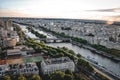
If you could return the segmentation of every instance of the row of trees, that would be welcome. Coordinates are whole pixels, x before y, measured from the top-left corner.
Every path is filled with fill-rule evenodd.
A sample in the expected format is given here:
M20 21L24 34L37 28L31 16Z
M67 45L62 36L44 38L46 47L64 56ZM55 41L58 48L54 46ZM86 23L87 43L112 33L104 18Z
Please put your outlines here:
M47 46L42 42L37 42L31 39L29 39L26 41L26 45L34 48L36 52L37 51L38 52L47 51L43 53L45 54L43 55L49 55L49 56L54 58L67 56L68 57L74 61L77 59L79 59L78 63L79 61L79 65L81 65L81 66L86 68L86 70L91 71L93 70L92 66L87 62L86 61L82 59L80 54L76 56L75 52L73 50L69 50L69 49L65 47L59 48L61 47L55 48L48 46Z
M11 76L7 75L2 78L0 78L0 80L42 80L40 76L38 75L32 74L34 75L21 75Z
M50 32L55 35L60 36L58 37L70 38L74 41L79 42L83 44L88 44L88 42L86 40L79 38L66 35L64 34L66 33L61 32L63 33L58 33L54 31L48 30L47 28L43 27L41 27L44 31L49 32Z
M80 58L79 57L77 65L79 68L79 66L92 73L93 71L94 73L94 71L93 67L89 64L90 63L86 61Z
M81 66L87 70L88 71L94 72L93 71L93 69L91 65L87 62L82 59L80 54L79 54L76 56L75 52L72 50L67 49L69 48L64 47L60 48L60 47L55 48L48 46L47 46L42 42L37 42L31 39L29 39L26 41L26 45L34 48L36 52L37 51L40 52L45 51L44 54L45 55L49 55L51 57L61 57L66 56L70 58L74 61L77 59L78 59L78 64L77 65ZM57 71L52 74L48 75L44 75L43 78L45 80L82 80L83 78L83 76L81 76L81 73L74 73L74 76L72 72L68 71L65 72L65 73L61 71ZM73 75L67 74L65 74L68 72L72 74Z
M56 57L57 59L57 57L68 56L72 59L74 59L74 55L72 55L76 53L70 54L70 51L69 52L64 50L61 48L56 48L45 45L43 42L37 42L31 39L29 39L26 41L26 45L34 48L35 51L38 52L47 51L43 53L46 55L48 55L52 57ZM74 51L70 50L72 51L71 53Z
M89 45L94 48L98 50L100 50L112 55L119 57L120 57L120 50L116 49L111 48L113 49L111 49L101 45L97 44L91 44L87 42L87 41L80 38L74 37L69 36L64 34L65 33L56 33L58 32L48 30L47 28L41 27L43 30L50 32L58 36L67 38L71 38L73 41L78 42L82 44L83 44L87 45L85 44ZM89 34L89 36L93 36L95 35Z
M46 38L46 36L42 34L41 34L36 31L31 27L27 27L30 32L34 34L36 34L34 35L40 38Z
M101 45L95 44L91 44L92 47L98 50L100 50L110 54L115 56L120 57L120 50L115 49L113 48L111 49Z
M48 75L44 75L43 79L46 80L84 80L84 77L79 73L74 73L69 70L64 71L66 72L60 71L56 71L53 73Z

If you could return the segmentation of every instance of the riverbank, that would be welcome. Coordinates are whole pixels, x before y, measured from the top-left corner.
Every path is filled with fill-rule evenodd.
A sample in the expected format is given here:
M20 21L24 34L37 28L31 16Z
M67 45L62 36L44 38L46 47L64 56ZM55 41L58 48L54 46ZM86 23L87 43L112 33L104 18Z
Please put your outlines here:
M86 59L87 58L82 58L87 61L93 66L94 70L104 76L110 80L119 80L120 78L120 76L115 74L110 71L109 71L104 67L98 63L94 61L93 63L93 59L91 62L88 58Z
M100 55L108 58L117 62L120 62L120 58L113 56L102 51L99 51L95 49L88 45L84 45L74 41L70 42L74 45L76 45L83 48L90 50L92 52Z

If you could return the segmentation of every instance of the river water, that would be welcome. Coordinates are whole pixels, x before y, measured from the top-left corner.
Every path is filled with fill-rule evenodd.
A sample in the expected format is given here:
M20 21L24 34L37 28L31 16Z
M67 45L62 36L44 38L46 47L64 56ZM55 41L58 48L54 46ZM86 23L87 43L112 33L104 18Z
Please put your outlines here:
M89 57L95 61L97 61L99 65L104 66L107 70L112 71L110 72L120 76L120 63L117 63L109 59L99 55L93 53L89 50L82 48L79 47L75 45L73 45L70 43L47 43L48 46L56 47L60 46L58 47L66 47L73 50L76 54L81 54L83 57L88 58Z
M92 59L97 62L98 62L98 64L102 66L106 69L119 76L120 78L120 62L118 63L115 62L107 58L97 54L93 53L89 50L82 48L79 47L75 45L73 45L70 43L47 43L48 46L56 47L60 46L58 47L66 47L73 50L76 54L81 54L83 57L88 58L88 57ZM37 37L26 29L26 26L22 25L19 26L24 30L25 34L32 38L33 38ZM46 38L55 38L57 37L53 36L50 34L43 31L38 31L41 29L37 29L39 30L35 30L42 34L44 34L48 37Z

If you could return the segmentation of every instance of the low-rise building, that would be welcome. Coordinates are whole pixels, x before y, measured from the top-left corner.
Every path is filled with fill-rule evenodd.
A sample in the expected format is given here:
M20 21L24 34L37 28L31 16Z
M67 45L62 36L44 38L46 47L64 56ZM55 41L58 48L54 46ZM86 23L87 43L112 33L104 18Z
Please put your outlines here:
M71 60L69 59L71 58L66 57L62 57L60 58L55 58L43 60L41 63L41 67L43 74L50 74L57 70L59 70L64 71L68 69L72 71L73 73L75 69L75 65L73 61Z
M27 75L32 74L39 74L39 70L36 64L37 63L24 63L22 64L12 64L0 65L0 76L10 75L14 75L27 74Z
M16 31L11 31L10 33L10 37L16 39L17 42L19 42L19 37Z
M15 56L19 55L19 56L27 54L26 53L26 51L22 51L19 49L7 49L7 56Z
M1 40L0 43L3 47L12 47L16 46L16 42L17 43L15 38L5 38Z

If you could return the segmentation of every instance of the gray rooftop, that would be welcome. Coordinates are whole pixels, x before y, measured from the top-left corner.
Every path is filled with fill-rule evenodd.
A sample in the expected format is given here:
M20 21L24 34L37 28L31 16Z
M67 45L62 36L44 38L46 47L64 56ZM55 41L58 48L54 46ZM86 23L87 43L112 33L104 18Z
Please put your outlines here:
M47 65L54 64L58 64L62 63L69 62L71 61L69 57L62 57L60 58L54 58L45 60L45 62Z

